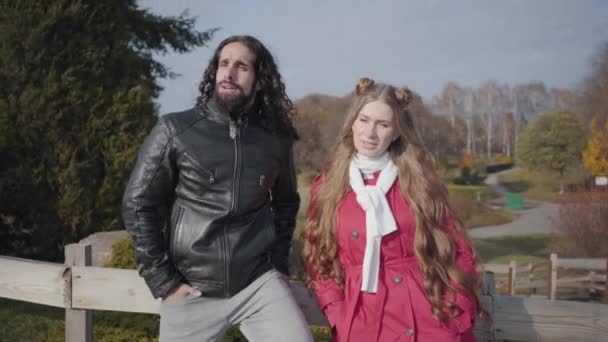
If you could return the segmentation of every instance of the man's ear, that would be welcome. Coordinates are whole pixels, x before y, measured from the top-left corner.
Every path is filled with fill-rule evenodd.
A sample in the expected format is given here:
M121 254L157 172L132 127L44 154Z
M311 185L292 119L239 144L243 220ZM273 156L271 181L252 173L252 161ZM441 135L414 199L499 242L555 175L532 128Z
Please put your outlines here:
M256 79L255 89L256 91L260 91L262 88L261 83L257 80Z

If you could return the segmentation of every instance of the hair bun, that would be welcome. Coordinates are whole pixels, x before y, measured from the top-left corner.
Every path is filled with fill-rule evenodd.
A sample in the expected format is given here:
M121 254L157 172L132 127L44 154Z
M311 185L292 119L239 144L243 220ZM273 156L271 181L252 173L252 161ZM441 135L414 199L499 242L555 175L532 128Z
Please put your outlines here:
M412 101L413 99L413 95L412 91L408 88L406 87L402 87L404 88L396 88L395 91L395 97L401 104L405 106L409 105Z
M359 80L356 85L356 93L359 97L360 96L364 94L375 84L375 81L369 78L365 77L360 79Z

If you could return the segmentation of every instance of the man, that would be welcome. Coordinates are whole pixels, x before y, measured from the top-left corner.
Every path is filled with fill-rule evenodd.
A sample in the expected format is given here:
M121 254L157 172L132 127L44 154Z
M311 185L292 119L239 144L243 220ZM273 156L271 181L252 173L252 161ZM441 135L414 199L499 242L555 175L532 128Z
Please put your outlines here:
M300 200L297 191L292 145L297 136L290 119L295 110L288 97L273 57L263 44L251 36L233 36L220 43L204 74L195 108L162 116L142 146L123 198L123 218L126 227L134 239L139 270L155 298L162 297L160 332L160 341L220 341L230 325L237 325L250 341L313 341L302 313L292 296L287 282L289 249Z

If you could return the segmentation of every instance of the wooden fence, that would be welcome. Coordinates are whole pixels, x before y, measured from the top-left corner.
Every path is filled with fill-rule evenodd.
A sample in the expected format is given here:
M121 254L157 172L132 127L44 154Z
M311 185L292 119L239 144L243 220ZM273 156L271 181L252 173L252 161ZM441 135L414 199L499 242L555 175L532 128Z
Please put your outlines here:
M484 265L485 269L496 274L496 280L500 287L504 289L507 294L514 295L519 291L531 295L537 294L537 290L546 290L547 298L553 300L558 299L558 288L574 289L588 297L603 298L604 303L608 303L608 291L606 291L606 282L608 271L608 258L560 258L554 253L546 260L519 264L513 261L505 265Z
M146 313L158 313L160 302L152 298L147 287L135 270L126 270L88 266L91 262L91 247L82 245L67 245L66 250L66 264L57 264L0 256L0 297L65 308L66 312L66 342L92 341L92 310L103 310ZM479 319L474 330L479 341L509 340L530 341L608 341L608 305L602 304L495 295L493 272L485 272L486 281L482 290L486 307L494 317L493 326L485 326ZM292 290L311 325L328 325L319 308L315 296L301 284L293 283Z

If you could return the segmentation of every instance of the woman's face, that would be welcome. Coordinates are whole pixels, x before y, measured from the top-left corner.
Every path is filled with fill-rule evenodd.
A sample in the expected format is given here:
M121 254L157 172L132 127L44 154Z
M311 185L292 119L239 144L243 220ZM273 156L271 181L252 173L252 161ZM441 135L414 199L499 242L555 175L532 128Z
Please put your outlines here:
M390 106L381 101L377 100L366 104L360 111L352 126L354 145L357 152L366 157L373 158L382 155L393 141L398 137L398 132L394 118L394 114Z

